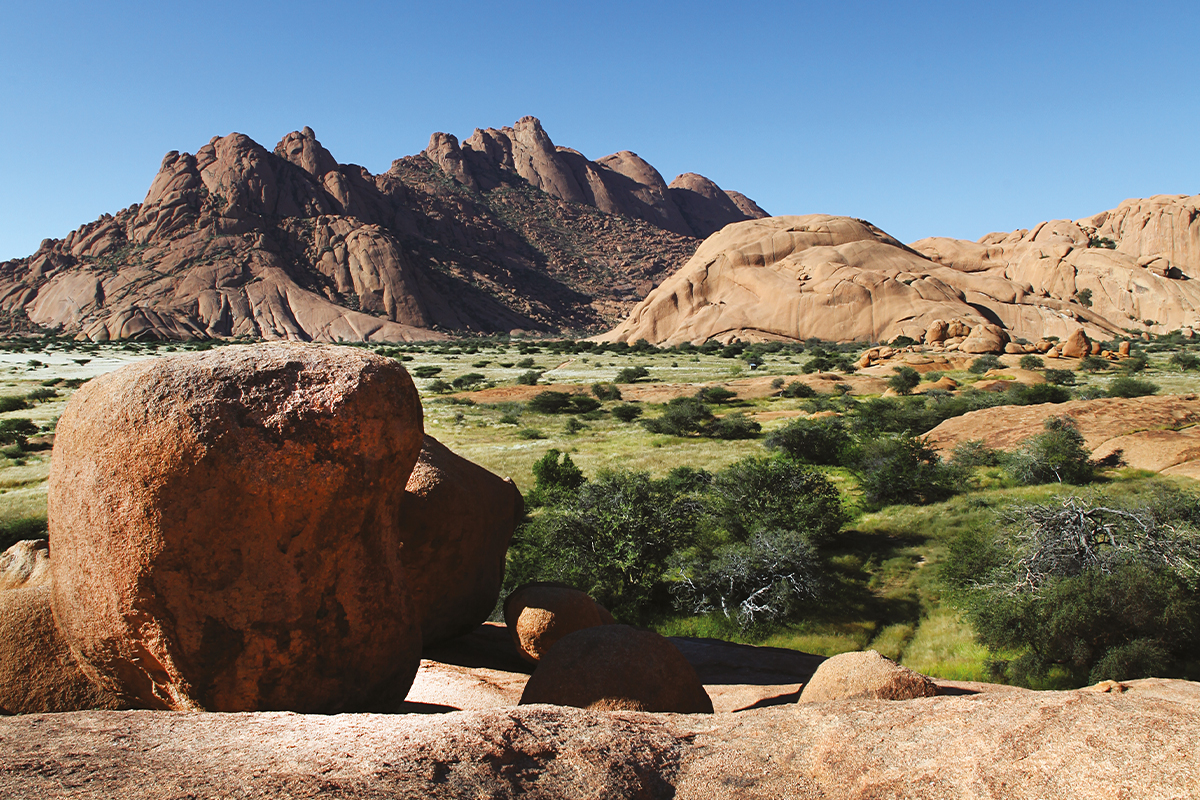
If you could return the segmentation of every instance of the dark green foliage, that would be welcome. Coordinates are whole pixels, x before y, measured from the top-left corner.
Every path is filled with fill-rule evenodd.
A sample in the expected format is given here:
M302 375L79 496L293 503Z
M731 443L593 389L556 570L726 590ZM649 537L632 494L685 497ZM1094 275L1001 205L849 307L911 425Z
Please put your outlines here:
M1132 398L1156 394L1160 387L1153 383L1128 376L1119 376L1110 382L1106 391L1109 397Z
M1047 383L1062 386L1068 386L1075 385L1075 376L1073 372L1069 370L1059 369L1047 369L1044 374Z
M526 496L526 504L531 508L563 501L571 496L585 481L584 475L571 459L569 454L561 453L556 449L551 449L540 459L534 463L532 470L535 480L535 486Z
M1045 403L1062 403L1071 399L1071 392L1065 387L1049 383L1027 385L1017 384L1011 387L1007 392L1009 400L1013 405L1031 405Z
M711 410L701 401L693 397L674 398L667 403L661 416L644 420L642 424L652 433L683 436L701 433L713 418Z
M817 394L816 390L807 384L799 381L793 381L786 386L782 391L780 396L790 398L809 398L813 397Z
M711 484L711 510L720 527L738 541L745 541L754 530L779 529L799 532L815 542L829 540L845 522L845 513L838 490L822 472L783 457L761 458L751 457L734 463L716 475Z
M1177 367L1183 371L1188 371L1200 369L1200 357L1190 352L1184 351L1180 351L1173 354L1168 360L1170 364Z
M539 429L533 428L526 428L518 431L517 434L521 439L536 440L545 439L545 437Z
M29 408L28 402L23 397L17 397L8 396L4 397L0 397L0 413L25 409Z
M714 386L710 387L703 387L695 394L696 398L706 403L720 404L731 401L737 397L737 393L720 386Z
M487 377L480 373L467 373L453 379L451 385L456 389L461 391L471 389L484 381Z
M1091 373L1107 370L1110 364L1107 360L1098 356L1088 355L1082 358L1078 367L1078 371L1085 371Z
M1119 368L1126 373L1132 374L1143 371L1150 363L1147 357L1142 351L1135 351L1127 358L1122 360L1119 364Z
M565 425L565 433L568 435L575 435L587 427L578 417L569 417Z
M43 539L48 538L48 527L46 518L27 518L0 522L0 552L6 550L14 544L20 541L32 539Z
M515 366L522 369L530 369L535 366L535 362L533 358L525 358L515 362ZM521 352L525 352L523 349Z
M735 412L712 420L701 433L707 436L725 440L748 439L756 438L761 431L761 424L740 412Z
M534 370L530 370L523 373L516 378L516 383L519 385L537 385L541 377L541 373Z
M899 435L880 438L865 443L856 469L865 500L874 507L895 504L925 504L946 499L960 490L962 482L959 468L943 463L936 450L923 439L915 436Z
M847 463L852 445L852 440L843 419L838 416L812 419L798 419L771 433L765 441L766 448L780 450L792 458L814 464L841 465Z
M837 370L848 373L853 372L856 368L848 356L841 353L831 353L822 348L818 347L810 350L813 357L802 366L802 372L807 374L819 372L826 372Z
M532 411L545 414L577 414L585 413L600 408L600 402L594 398L586 395L554 391L544 391L533 397L528 403L528 408Z
M612 383L596 382L591 387L591 391L596 398L601 401L612 401L621 400L622 396L618 387Z
M649 372L645 366L634 366L621 369L617 374L614 380L615 383L625 384L634 383L644 378L649 377Z
M916 340L910 337L904 335L900 335L893 339L889 344L892 347L898 349L917 344Z
M1089 237L1088 247L1093 248L1112 249L1116 249L1116 242L1112 239L1108 237L1103 237L1094 235ZM1090 298L1090 290L1084 290L1089 292L1089 300Z
M1097 464L1091 460L1089 451L1084 445L1084 439L1073 419L1066 417L1049 417L1044 424L1044 431L1026 440L1010 459L1009 470L1013 478L1019 483L1029 485L1054 482L1077 484L1089 483L1097 477Z
M1019 368L1026 370L1036 370L1044 368L1044 360L1039 356L1031 354L1027 354L1022 356L1019 362Z
M59 396L57 391L51 388L38 388L33 390L26 395L26 399L32 402L38 402L55 398Z
M965 468L998 466L1002 463L1004 454L1000 451L989 447L981 440L971 440L958 443L953 449L951 455L951 462L956 466Z
M1001 361L998 356L991 354L985 354L975 359L968 368L968 371L973 374L983 374L990 370L1000 370L1005 369L1005 365Z
M37 434L39 430L37 424L26 418L9 418L0 420L0 445L15 445L20 449L24 449L27 443L27 437Z
M941 576L960 591L980 641L994 651L1016 654L992 665L998 676L1023 685L1038 685L1058 669L1068 685L1077 686L1106 679L1127 680L1145 677L1193 677L1200 653L1200 593L1195 579L1200 562L1200 541L1195 528L1200 500L1177 491L1163 490L1155 497L1130 507L1101 496L1088 500L1070 496L1054 504L1025 504L1008 510L1006 529L996 536L971 531L952 543Z
M1077 291L1074 296L1075 300L1081 305L1085 307L1092 307L1092 293L1091 289L1086 289L1086 288Z
M426 379L431 378L442 372L443 368L435 366L424 365L415 367L410 371L416 378Z
M612 408L611 412L613 417L622 422L628 423L642 415L643 411L640 406L631 404L624 404Z
M901 366L892 368L896 374L890 377L887 381L888 386L899 395L908 395L920 382L920 374L913 367Z

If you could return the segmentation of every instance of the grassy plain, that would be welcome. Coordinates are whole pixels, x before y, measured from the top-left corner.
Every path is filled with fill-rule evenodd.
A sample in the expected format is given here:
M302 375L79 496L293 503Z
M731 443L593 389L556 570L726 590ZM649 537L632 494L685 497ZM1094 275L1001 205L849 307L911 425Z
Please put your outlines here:
M754 369L743 359L703 353L657 352L556 355L533 343L477 342L458 345L402 345L374 349L402 360L411 371L437 372L415 380L424 400L426 430L455 451L501 475L511 477L524 492L533 487L532 464L552 448L567 452L589 478L606 469L636 469L661 478L678 465L715 471L746 456L766 453L761 439L727 441L651 434L637 422L622 423L608 413L615 405L633 400L651 417L668 397L693 394L702 385L723 384L739 392L739 398L716 409L718 413L744 412L760 420L765 435L802 413L804 400L777 397L777 386L799 379L806 354L765 354ZM869 513L861 509L855 478L844 469L829 471L852 511L851 520L825 554L830 567L827 597L797 621L749 638L721 617L676 616L659 621L662 633L727 638L826 654L871 647L924 673L950 679L986 680L988 654L975 643L971 629L942 590L937 571L951 539L963 530L995 524L996 511L1012 501L1046 497L1064 490L1059 487L1014 488L994 471L979 471L975 489L938 504L921 507L893 506ZM25 398L27 407L0 413L0 419L25 417L50 433L77 383L132 361L196 349L197 345L100 345L50 341L21 345L10 343L0 353L0 397ZM0 457L0 536L44 531L50 450L15 453ZM529 397L547 388L586 393L594 382L612 382L621 368L644 366L650 377L621 389L626 400L605 402L601 413L575 417L535 413L527 406ZM1140 375L1173 394L1200 390L1200 373L1183 372L1168 364L1169 349L1150 354L1150 366ZM1159 477L1125 469L1109 476L1112 491L1138 493ZM481 376L474 392L434 393L435 381L450 382L471 372ZM1078 373L1079 386L1103 390L1113 375ZM853 378L858 396L882 391L882 381ZM943 372L964 385L981 379L962 368ZM517 379L530 371L540 373L539 387L519 385ZM55 396L26 399L50 388Z

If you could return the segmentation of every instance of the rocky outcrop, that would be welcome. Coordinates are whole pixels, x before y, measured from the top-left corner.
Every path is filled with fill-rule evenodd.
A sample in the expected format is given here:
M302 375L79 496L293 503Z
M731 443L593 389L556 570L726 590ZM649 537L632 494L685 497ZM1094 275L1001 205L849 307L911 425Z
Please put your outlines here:
M919 800L952 797L1015 798L1192 797L1199 779L1200 689L1193 682L1148 680L1119 685L1122 691L1008 692L896 702L856 701L780 706L718 716L586 711L572 708L537 706L446 714L308 716L272 713L225 715L92 712L1 718L0 794L16 798L67 795L82 798L185 796L203 799L246 795L281 797L510 798L614 797L699 799L904 797Z
M140 362L92 380L75 393L58 423L48 487L54 612L75 657L94 683L134 706L167 709L335 711L379 707L402 698L417 669L421 645L420 620L401 565L400 510L407 480L423 443L421 407L413 383L398 362L359 351L309 345L278 344L237 347Z
M532 663L538 662L553 645L564 636L578 630L604 624L613 624L612 616L586 593L561 584L551 583L524 584L509 595L504 604L505 622L520 655Z
M468 633L485 620L494 608L503 582L506 554L512 535L524 512L523 498L511 480L502 478L455 454L427 434L416 464L408 480L400 513L400 557L422 626L423 642L428 644Z
M1088 337L1104 341L1142 327L1158 332L1200 324L1200 287L1190 279L1200 268L1200 197L1171 196L1124 203L1120 208L1083 221L1045 223L1030 231L990 235L979 242L927 238L907 247L865 221L829 216L781 217L737 223L708 239L685 266L655 289L622 324L601 339L633 342L641 337L655 343L695 342L710 338L752 340L826 338L835 330L839 340L886 341L901 336L975 353L1015 351L1009 339L1065 338L1081 328Z
M0 555L0 590L32 588L50 584L49 543L47 539L19 540Z
M805 687L799 699L799 703L813 703L843 700L908 700L921 697L932 697L938 693L935 683L927 677L899 665L873 650L843 653L832 657L821 664Z
M402 341L442 337L445 330L496 332L596 328L614 321L696 248L695 232L676 207L670 190L652 166L626 151L596 163L552 143L538 121L529 116L512 128L480 130L462 145L449 134L434 134L425 153L398 160L380 176L336 160L309 128L287 134L271 151L240 133L214 138L195 153L168 152L143 202L79 228L62 240L46 240L33 256L0 264L0 315L13 330L45 328L90 339L238 337L327 341Z
M613 624L584 628L562 637L542 656L522 695L521 704L551 704L604 710L667 711L681 713L713 713L712 702L691 665L670 641L656 633Z

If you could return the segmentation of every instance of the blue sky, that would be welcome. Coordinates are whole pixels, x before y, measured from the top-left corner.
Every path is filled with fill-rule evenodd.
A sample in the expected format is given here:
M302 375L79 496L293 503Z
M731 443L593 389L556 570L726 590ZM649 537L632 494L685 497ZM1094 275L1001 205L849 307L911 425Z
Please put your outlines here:
M679 172L695 171L749 195L774 214L837 213L866 218L905 241L931 235L966 237L1100 212L1129 197L1200 191L1200 2L817 3L367 3L10 3L0 8L0 260L30 254L44 237L61 237L82 223L142 200L165 151L194 151L214 136L240 130L270 148L288 132L309 124L336 159L384 172L393 159L420 151L436 129L467 137L475 127L504 126L529 113L539 117L554 140L596 158L624 148L640 153L670 180Z

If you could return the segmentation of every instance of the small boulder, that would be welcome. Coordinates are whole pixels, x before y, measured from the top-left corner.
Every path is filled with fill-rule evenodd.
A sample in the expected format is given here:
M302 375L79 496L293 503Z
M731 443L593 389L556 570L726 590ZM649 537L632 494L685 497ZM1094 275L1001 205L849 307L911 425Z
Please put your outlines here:
M985 324L974 327L970 334L960 345L960 351L974 354L999 353L1004 352L1005 346L1009 341L1009 336L1002 328L993 324Z
M137 707L179 710L332 712L383 707L402 698L420 665L421 633L400 560L400 512L405 486L423 444L422 413L415 385L397 361L350 348L271 342L142 361L91 380L73 395L58 424L49 479L49 520L55 617L81 666L95 682Z
M50 584L49 543L47 539L23 540L14 544L0 555L0 590L20 589L46 585Z
M951 320L947 325L947 329L946 334L947 338L959 339L963 339L969 336L973 329L961 319Z
M1081 358L1091 353L1091 343L1085 332L1081 327L1072 332L1060 349L1061 356L1072 358Z
M668 713L713 713L712 702L693 667L669 640L656 633L621 625L603 625L578 630L563 637L544 656L526 685L520 705L542 703L600 710L631 710Z
M584 592L562 584L544 582L525 584L509 595L504 604L505 623L521 657L535 664L562 637L581 629L614 623L611 614Z
M1119 343L1118 350L1118 354L1123 357L1129 356L1131 351L1131 347L1130 342L1127 340Z
M469 633L485 621L496 604L502 584L508 545L525 509L522 496L512 481L502 478L456 454L427 434L416 465L408 480L401 510L401 561L422 625L423 643L428 644Z
M904 700L937 695L937 687L930 678L899 665L875 651L871 650L844 653L830 658L821 664L803 690L799 699L800 703L826 702L840 700Z
M927 329L923 338L926 344L942 343L948 336L948 327L945 321L938 319L932 322Z

